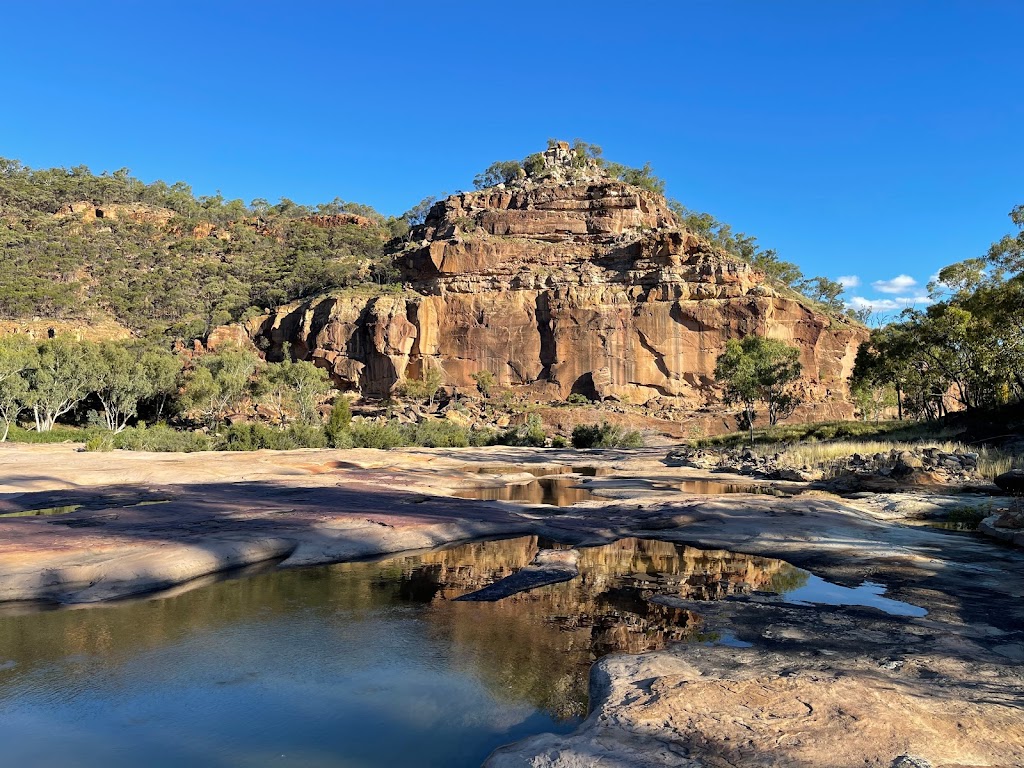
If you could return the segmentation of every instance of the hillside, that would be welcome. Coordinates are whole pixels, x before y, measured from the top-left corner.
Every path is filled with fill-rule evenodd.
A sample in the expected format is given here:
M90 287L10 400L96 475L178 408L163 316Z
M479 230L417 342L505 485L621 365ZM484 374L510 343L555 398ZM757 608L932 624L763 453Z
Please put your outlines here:
M0 159L0 245L5 269L0 272L0 324L11 326L36 318L58 321L64 327L116 324L135 334L203 339L215 326L266 311L273 307L322 290L394 279L383 245L404 225L384 218L367 207L338 200L314 207L300 206L284 199L275 206L260 200L247 205L218 196L196 197L186 184L143 183L124 170L96 176L86 168L33 170L13 161Z

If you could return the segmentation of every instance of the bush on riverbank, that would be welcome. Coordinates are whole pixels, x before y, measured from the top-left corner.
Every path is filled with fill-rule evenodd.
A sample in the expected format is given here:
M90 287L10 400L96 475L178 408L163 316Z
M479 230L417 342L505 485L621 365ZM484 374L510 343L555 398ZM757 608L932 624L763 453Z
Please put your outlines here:
M107 431L98 427L83 427L58 426L49 431L43 432L38 432L34 430L12 425L8 437L8 442L34 444L46 444L70 442L87 442L90 438L107 433Z
M16 442L83 442L87 451L98 451L116 449L139 451L166 452L286 450L304 448L365 448L388 449L404 447L452 448L494 445L498 436L494 430L486 429L473 430L444 420L430 420L415 424L402 424L394 420L383 422L350 421L346 424L339 419L332 428L297 423L284 428L253 422L238 423L217 434L176 430L165 425L131 427L116 435L100 429L69 429L39 434L43 439L32 440L36 434L22 429L13 437Z
M572 432L572 446L577 449L598 448L634 448L643 447L644 441L641 433L634 430L626 430L619 426L604 422L599 425L577 425Z
M160 452L194 452L211 450L213 446L212 440L205 433L178 430L160 424L149 427L129 427L114 438L114 447L124 450Z

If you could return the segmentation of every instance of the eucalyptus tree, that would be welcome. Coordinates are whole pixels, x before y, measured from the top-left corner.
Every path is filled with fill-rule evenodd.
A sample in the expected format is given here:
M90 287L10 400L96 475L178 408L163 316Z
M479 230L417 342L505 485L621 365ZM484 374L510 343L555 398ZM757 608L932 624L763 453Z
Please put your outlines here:
M753 427L756 416L755 405L760 402L767 406L770 426L791 414L801 400L791 386L800 376L802 368L799 358L799 350L779 340L749 334L741 340L731 338L716 363L715 380L723 386L723 395L727 404L739 404L743 409L743 420L749 429L751 442L753 442Z
M318 409L331 388L328 372L307 361L292 361L291 356L286 348L283 362L268 365L261 379L261 387L265 398L275 406L283 427L289 412L303 424L314 424L320 421Z
M103 419L106 427L116 434L124 430L130 420L137 416L140 402L154 394L154 383L149 374L151 370L143 362L143 351L137 346L131 346L115 341L104 341L96 349L95 393L103 407Z
M0 338L0 419L3 423L3 430L0 436L0 442L5 441L9 435L10 427L28 404L29 384L27 376L35 364L37 350L30 340L20 334Z
M97 388L99 381L99 359L95 345L79 341L67 336L58 336L40 343L37 348L37 357L33 367L28 373L29 391L26 405L32 410L37 432L44 432L52 430L58 418L72 411Z
M187 375L183 395L186 406L200 414L212 428L218 427L232 411L256 393L256 374L264 363L255 352L239 347L227 347L221 350L200 356L194 367Z

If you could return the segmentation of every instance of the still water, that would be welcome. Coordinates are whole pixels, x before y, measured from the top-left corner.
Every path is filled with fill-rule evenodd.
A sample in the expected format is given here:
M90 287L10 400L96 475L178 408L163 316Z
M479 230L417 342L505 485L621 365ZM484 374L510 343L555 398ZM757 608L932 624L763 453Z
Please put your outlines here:
M527 566L541 547L557 546L533 536L383 560L298 570L275 570L213 583L171 596L75 610L0 612L0 742L4 766L126 766L478 766L495 747L538 732L571 730L587 712L587 678L592 661L607 653L653 651L674 642L713 642L719 638L704 631L699 614L649 601L657 593L710 601L750 591L787 592L807 584L807 574L781 561L648 540L629 539L580 551L579 577L489 603L453 601Z

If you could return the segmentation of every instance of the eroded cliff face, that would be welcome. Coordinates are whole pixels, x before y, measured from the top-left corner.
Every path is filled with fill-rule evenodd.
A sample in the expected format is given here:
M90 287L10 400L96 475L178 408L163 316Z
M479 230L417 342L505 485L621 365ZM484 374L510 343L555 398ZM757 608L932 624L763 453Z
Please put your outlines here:
M440 367L448 385L472 388L474 372L489 370L499 385L522 388L538 399L561 399L573 392L640 403L664 397L687 409L711 405L718 399L713 377L715 362L727 340L754 333L784 340L799 347L805 375L799 386L807 403L828 404L822 415L847 416L846 384L864 328L824 315L799 300L780 295L751 267L725 255L697 235L677 227L664 198L606 176L595 168L574 169L572 153L557 146L545 154L545 176L451 197L435 205L423 225L413 230L410 245L396 257L407 282L405 293L371 297L335 296L279 310L257 330L271 341L272 356L284 342L328 368L339 384L374 396L388 393L403 378L419 378L427 367Z

